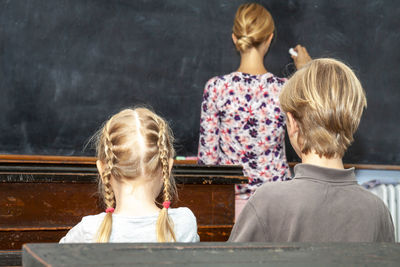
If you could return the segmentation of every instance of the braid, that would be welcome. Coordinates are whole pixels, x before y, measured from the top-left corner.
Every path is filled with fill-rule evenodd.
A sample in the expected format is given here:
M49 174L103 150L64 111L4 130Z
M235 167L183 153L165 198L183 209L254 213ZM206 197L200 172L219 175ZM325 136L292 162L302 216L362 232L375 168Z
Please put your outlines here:
M169 170L169 165L168 161L169 159L167 142L166 137L166 125L164 121L160 119L159 124L159 129L158 140L157 144L159 149L159 158L161 162L162 166L163 184L163 202L171 201L171 196L170 194L171 190L171 186ZM173 223L168 214L168 208L163 207L160 213L159 217L157 221L157 238L159 242L177 241L176 240Z
M159 137L158 144L157 144L159 148L159 157L162 164L162 171L164 187L163 189L164 201L169 201L171 200L170 193L169 172L168 155L168 151L166 143L165 132L165 123L161 121L160 126Z
M112 150L112 143L110 139L109 131L109 127L111 120L107 123L103 133L105 141L104 144L105 155L106 161L106 167L103 173L103 178L102 176L103 181L104 199L105 205L106 203L106 208L114 208L115 204L115 196L110 182L111 174L112 176L113 165L116 159L116 157Z
M103 130L104 144L104 149L106 164L105 169L102 174L101 177L103 196L104 202L107 208L115 208L115 196L110 181L112 173L113 167L116 157L112 150L112 143L110 139L109 128L111 118L107 123ZM112 213L107 213L104 218L98 230L96 237L96 241L101 243L108 242L111 234L112 226Z
M113 189L112 189L110 180L111 174L111 172L112 171L108 170L104 172L103 177L103 187L102 187L104 195L104 202L106 206L106 208L115 208L115 197Z

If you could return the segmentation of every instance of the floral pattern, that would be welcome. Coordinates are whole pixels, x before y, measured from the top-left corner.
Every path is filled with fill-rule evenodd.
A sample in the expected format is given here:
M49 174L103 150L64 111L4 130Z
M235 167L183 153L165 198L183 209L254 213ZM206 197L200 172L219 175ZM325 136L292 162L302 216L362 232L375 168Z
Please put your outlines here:
M200 164L228 165L233 164L243 165L244 174L249 177L249 184L236 186L236 192L245 198L250 196L259 186L265 182L284 180L291 176L286 159L284 137L285 116L279 105L279 93L286 80L275 76L270 73L259 75L253 75L237 72L212 78L207 83L204 90L201 112L199 147L198 155Z

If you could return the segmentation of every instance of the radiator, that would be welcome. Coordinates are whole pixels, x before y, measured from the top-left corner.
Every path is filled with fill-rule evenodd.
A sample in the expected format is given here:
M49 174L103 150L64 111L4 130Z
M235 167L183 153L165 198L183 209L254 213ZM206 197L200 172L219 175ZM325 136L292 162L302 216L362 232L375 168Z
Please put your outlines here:
M399 242L400 238L400 184L395 185L389 184L382 184L377 186L370 189L369 190L380 198L381 198L388 208L390 212L392 217L395 230L395 236L396 242Z

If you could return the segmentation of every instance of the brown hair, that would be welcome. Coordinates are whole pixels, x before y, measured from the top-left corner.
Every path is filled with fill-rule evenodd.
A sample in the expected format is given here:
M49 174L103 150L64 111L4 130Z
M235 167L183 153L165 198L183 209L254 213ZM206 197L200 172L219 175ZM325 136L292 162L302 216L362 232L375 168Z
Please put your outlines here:
M113 190L110 181L111 178L118 180L123 179L134 179L141 176L158 177L163 176L162 201L171 201L177 196L176 187L174 178L170 174L168 160L174 157L173 138L172 132L165 120L146 108L136 108L134 109L125 109L111 117L97 135L97 143L96 147L98 160L102 162L105 167L103 173L100 174L99 185L106 208L115 208L116 203ZM168 212L166 208L162 208L158 217L156 229L157 240L160 242L175 241L175 237L172 220L168 217ZM107 213L97 232L96 242L108 242L111 234L112 224L112 213Z
M353 141L353 135L358 128L362 113L367 104L366 100L365 93L360 82L352 70L343 63L334 59L322 58L320 59L314 59L294 74L285 85L280 96L280 103L283 110L292 114L298 125L299 129L299 137L298 141L301 148L302 153L306 154L313 150L320 156L331 158L335 156L343 157L344 154L348 147Z
M238 9L236 13L233 28L233 33L237 39L236 47L238 51L243 52L252 47L257 47L264 41L274 32L275 28L274 21L270 13L262 6L258 4L254 3L249 3L245 4L242 4Z

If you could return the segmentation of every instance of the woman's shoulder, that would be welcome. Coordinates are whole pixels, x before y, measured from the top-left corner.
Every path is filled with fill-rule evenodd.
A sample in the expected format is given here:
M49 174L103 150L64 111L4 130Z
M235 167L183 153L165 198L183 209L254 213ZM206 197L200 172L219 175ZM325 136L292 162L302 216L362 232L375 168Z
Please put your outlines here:
M225 75L221 75L223 76L215 76L211 78L206 82L205 89L210 89L208 88L213 87L217 86L226 80L226 79Z
M270 84L274 83L278 85L283 85L287 80L287 78L279 77L276 75L272 73L268 72L260 76L260 80L266 81L265 82Z
M215 76L209 79L206 84L209 85L214 85L223 84L227 82L236 81L240 80L241 76L243 76L244 73L243 73L235 71L227 74L226 74Z

